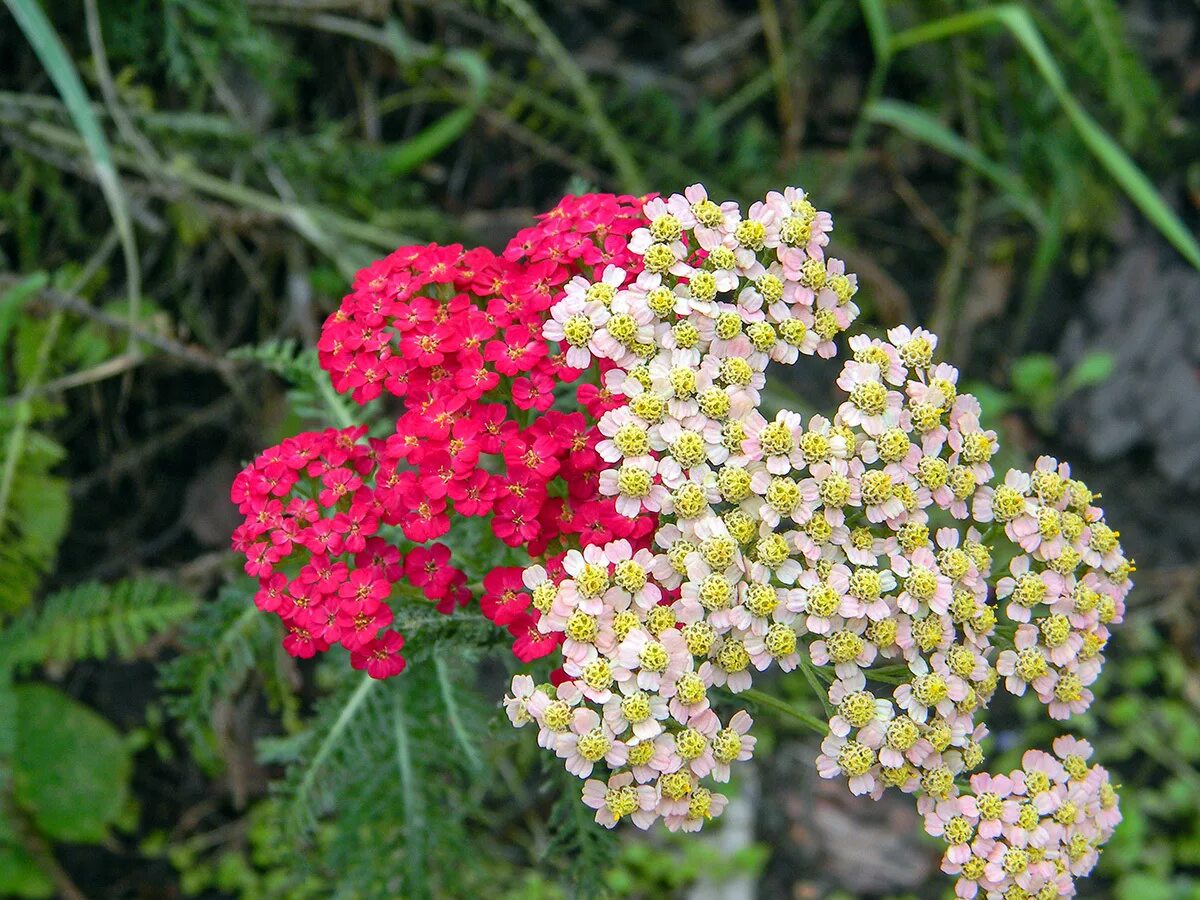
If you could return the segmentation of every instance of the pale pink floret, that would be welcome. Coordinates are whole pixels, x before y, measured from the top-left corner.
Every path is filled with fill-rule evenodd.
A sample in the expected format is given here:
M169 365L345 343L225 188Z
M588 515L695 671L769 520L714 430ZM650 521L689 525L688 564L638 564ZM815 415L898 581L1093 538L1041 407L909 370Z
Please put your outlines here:
M537 564L525 568L522 574L522 581L525 587L531 591L535 590L538 586L546 582L551 581L544 566Z
M643 496L635 496L621 493L620 484L620 468L607 469L601 473L598 486L599 492L602 496L616 496L615 506L617 513L627 518L636 518L643 512L658 512L669 497L668 487L654 481L658 464L652 460L649 464L643 463L628 463L624 465L643 470L652 480L648 492Z
M623 736L627 730L632 731L633 738L629 741L630 745L653 739L663 732L662 721L669 717L668 702L658 694L653 692L646 692L646 699L651 710L647 717L638 721L629 721L621 704L623 699L639 690L636 684L631 681L622 686L623 696L615 696L606 703L603 708L604 720L616 735Z
M919 600L911 595L906 588L898 597L898 608L910 614L916 614L921 603L926 603L931 611L939 615L946 615L952 593L951 581L938 570L937 561L932 551L926 548L918 548L909 556L897 554L891 558L891 568L900 583L912 573L915 567L919 567L934 575L937 586L932 596L927 600Z
M782 410L769 422L756 412L752 414L752 418L745 424L748 437L743 446L743 451L750 459L763 461L766 465L767 471L774 475L784 475L793 469L800 469L804 463L804 457L798 443L803 430L802 418L799 414ZM767 455L760 442L760 437L767 424L784 424L791 439L791 445L787 453Z
M512 683L512 693L504 698L504 706L511 723L516 727L521 727L533 720L528 710L528 704L537 689L532 676L522 674L514 676Z
M655 781L665 772L669 771L672 764L673 748L674 743L666 733L661 733L652 739L653 747L653 752L648 762L644 765L631 765L630 769L636 781L643 784ZM627 745L631 747L644 742L634 739Z
M598 654L609 655L616 651L617 641L613 626L614 610L606 607L596 618L597 633L593 641L587 642L576 641L568 635L561 646L561 652L565 662L570 663L580 670Z
M888 383L898 387L905 383L907 369L901 361L897 350L892 344L872 337L866 334L858 334L851 337L848 342L851 353L856 359L867 350L882 351L888 360L888 366L881 370L881 374Z
M935 807L924 815L925 833L935 837L944 837L946 825L951 819L961 816L970 819L960 802L961 798L954 798L938 801ZM944 857L951 862L960 865L968 860L972 854L971 846L969 842L954 844L949 844Z
M1091 757L1094 751L1093 746L1087 740L1078 738L1072 735L1063 735L1056 738L1052 745L1054 754L1064 761L1069 757L1076 756L1086 761Z
M899 423L903 397L898 391L888 390L885 396L885 404L882 412L868 412L860 408L850 399L842 403L838 411L838 419L845 424L858 427L871 436L878 436L888 428ZM852 395L856 387L872 383L882 383L878 367L870 363L860 363L850 359L845 364L837 383L846 393Z
M745 710L738 710L729 721L727 727L740 736L740 749L735 761L745 761L751 758L758 738L748 733L754 721ZM715 759L711 775L714 781L721 783L728 782L730 775L730 764Z
M570 707L578 706L584 697L574 682L569 681L561 684L557 687L553 698L541 691L535 691L527 701L527 711L540 726L538 741L539 746L545 749L554 749L561 734L545 725L542 719L547 708L555 700L564 702Z
M627 405L607 411L600 420L596 428L604 438L596 444L596 452L605 461L612 464L621 461L648 468L656 465L656 460L648 453L637 456L625 457L612 439L623 426L634 426L644 428L649 432L649 426L635 416Z
M584 779L593 771L595 763L580 754L578 745L581 738L597 730L609 741L608 750L603 757L604 762L614 768L625 764L628 752L625 743L619 741L594 710L589 708L581 708L574 711L569 731L560 735L556 745L556 754L565 761L565 766L570 773Z
M1010 564L1011 577L1007 576L998 580L996 584L996 595L1000 600L1013 595L1015 588L1022 577L1031 571L1031 558L1023 554L1014 558ZM1043 582L1045 590L1043 603L1052 606L1065 591L1065 583L1063 577L1048 569L1035 574ZM1014 622L1028 623L1032 616L1030 609L1014 601L1009 603L1005 610L1006 615Z
M565 359L567 365L573 368L586 369L590 364L593 353L599 358L601 354L598 338L611 313L599 301L585 301L580 293L566 296L551 309L551 319L547 321L543 327L543 336L548 340L559 342L567 347ZM585 346L576 346L566 343L564 328L567 322L575 316L580 316L588 320L594 329L591 337ZM575 281L582 281L586 289L588 281L577 275Z
M855 658L849 661L836 663L834 668L837 676L852 684L864 684L862 669L868 667L874 660L878 653L878 649L872 642L864 640L863 648ZM817 665L822 666L831 662L827 643L824 639L813 642L809 647L809 655L812 662ZM856 619L841 623L841 630L849 631L861 636L867 624L865 619Z
M1080 690L1080 696L1070 701L1062 701L1050 691L1044 696L1039 693L1039 699L1048 705L1048 713L1052 719L1061 721L1082 713L1088 709L1094 699L1094 694L1089 688L1085 687Z
M748 669L737 672L729 672L720 666L706 660L698 671L701 677L715 686L724 686L732 693L738 693L750 689L753 678L751 673Z
M722 221L717 227L712 228L699 224L693 211L694 206L709 199L706 188L701 184L694 184L686 188L683 195L676 194L671 196L667 202L668 207L686 229L692 229L700 248L709 250L722 243L725 236L735 228L740 217L737 204L731 201L726 201L718 205L722 213Z
M643 609L649 609L658 603L662 595L661 590L647 577L645 584L634 594L630 594L615 583L604 596L604 601L607 606L617 611L625 609L630 605L629 601ZM615 569L619 564L631 561L644 571L648 573L654 562L654 553L644 548L634 551L629 541L624 538L603 545L603 558Z
M694 818L688 815L687 806L684 801L680 801L683 811L665 814L665 822L669 831L695 832L700 830L706 820L705 818ZM709 809L707 818L715 818L720 816L728 803L727 797L721 794L713 793L710 798Z
M893 704L885 698L876 698L874 702L875 709L874 718L865 725L859 728L856 739L878 751L882 750L886 733L886 725L895 715ZM848 694L858 690L852 683L837 678L830 687L828 694L830 701L836 708ZM830 733L845 738L855 727L838 712L829 719ZM881 762L887 763L881 757ZM900 760L895 760L898 765Z
M800 663L799 646L797 650L783 656L777 657L772 655L767 648L764 635L752 632L746 639L745 644L748 653L755 668L759 671L764 671L773 663L777 664L782 672L790 672Z
M706 694L698 703L686 704L677 696L677 681L675 682L665 682L659 690L660 695L669 700L670 711L675 720L682 724L686 724L694 717L702 714L710 708L710 701ZM696 673L707 688L713 685L714 667L708 662L704 662Z
M637 808L629 817L639 828L646 829L654 822L657 817L654 811L657 801L656 792L651 785L633 785L633 776L629 771L611 776L606 783L592 778L585 782L582 793L583 803L596 811L595 821L607 828L613 828L618 820L607 804L608 791L621 791L632 786L637 798Z
M831 734L826 736L821 745L821 752L818 756L816 761L818 773L822 778L834 778L844 774L838 762L839 751L847 744L847 738ZM875 786L874 765L872 769L863 774L850 777L848 782L851 793L857 796L870 793Z
M994 839L1000 836L1005 826L1016 821L1020 811L1018 800L1013 798L1015 787L1013 779L1006 775L994 775L987 773L979 773L971 776L970 785L974 795L964 795L962 799L965 807L972 811L971 815L978 818L978 833L981 838ZM977 805L977 798L986 793L994 794L1001 802L1001 812L997 818L982 818Z
M664 683L673 684L691 665L692 659L682 635L676 630L670 628L656 638L643 628L634 628L617 649L616 660L621 667L636 672L636 680L638 688L648 691L658 691ZM654 651L663 650L667 656L667 663L664 669L654 671L644 668L642 657L649 647Z
M899 325L887 330L887 339L895 346L901 349L912 340L923 338L928 342L932 350L936 350L938 339L937 335L923 328L918 327L911 329L906 325Z
M584 570L586 565L596 565L606 572L610 571L610 563L603 547L590 544L581 551L572 549L568 551L562 562L562 567L573 580ZM571 588L574 601L570 605L592 615L599 615L604 609L603 599L599 597L587 598L580 596L572 583ZM567 590L568 582L564 581L557 599L562 599Z

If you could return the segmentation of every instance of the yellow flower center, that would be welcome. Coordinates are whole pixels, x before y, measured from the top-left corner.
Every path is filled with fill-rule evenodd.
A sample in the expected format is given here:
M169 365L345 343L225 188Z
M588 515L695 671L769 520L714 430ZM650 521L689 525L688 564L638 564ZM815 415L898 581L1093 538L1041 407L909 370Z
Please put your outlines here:
M581 314L570 316L563 327L564 337L569 344L576 347L585 346L590 340L594 332L594 327L589 318Z
M579 737L577 746L580 754L584 759L590 762L595 762L603 758L609 751L611 747L611 741L603 732L601 728L598 727Z
M668 213L655 217L651 222L649 232L656 242L671 243L679 239L682 234L682 225L676 217Z

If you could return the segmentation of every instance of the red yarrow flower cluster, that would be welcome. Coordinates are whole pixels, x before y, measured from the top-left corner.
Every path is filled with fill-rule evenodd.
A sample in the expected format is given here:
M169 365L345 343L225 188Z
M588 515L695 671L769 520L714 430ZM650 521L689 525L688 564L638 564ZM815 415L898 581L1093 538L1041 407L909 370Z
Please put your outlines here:
M283 645L289 654L306 659L338 643L350 650L352 665L380 679L400 672L404 667L402 635L388 628L394 613L386 601L394 584L404 576L406 563L399 549L376 534L389 512L372 486L379 469L379 442L363 441L365 428L303 433L267 450L236 477L230 496L246 519L233 533L233 547L246 555L245 571L260 581L254 601L260 609L278 614L288 630Z
M598 384L571 385L583 373L566 365L562 350L541 337L548 310L572 277L597 278L608 264L639 272L642 259L628 251L629 234L645 225L639 198L589 194L567 199L513 239L503 253L434 245L402 248L358 273L352 291L323 325L317 354L337 390L364 404L381 397L395 407L395 431L385 439L366 439L364 428L301 434L265 452L238 476L231 495L246 519L234 535L234 547L246 555L246 571L259 579L258 606L281 616L288 630L284 647L295 656L309 657L337 643L349 648L353 664L378 678L397 674L404 666L399 632L388 628L401 581L448 613L471 600L467 573L443 539L456 519L483 517L498 541L553 564L570 548L625 538L644 546L654 529L653 519L631 520L616 513L613 499L600 497L596 421L618 402ZM526 662L554 651L562 637L538 632L539 615L519 581L520 566L482 572L481 611L514 637L514 653ZM381 527L400 531L389 539L378 534Z

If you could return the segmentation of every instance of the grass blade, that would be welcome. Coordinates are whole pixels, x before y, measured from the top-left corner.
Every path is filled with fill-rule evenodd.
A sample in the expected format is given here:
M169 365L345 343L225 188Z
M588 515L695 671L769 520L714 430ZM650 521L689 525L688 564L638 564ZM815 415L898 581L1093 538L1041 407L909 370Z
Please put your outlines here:
M864 111L869 121L894 128L909 137L944 153L970 166L1002 190L1031 224L1040 229L1046 227L1046 216L1027 187L1018 176L989 158L979 149L920 108L903 102L881 99L869 104Z
M638 194L645 192L644 178L634 158L607 116L597 95L586 75L544 20L527 0L500 0L500 4L519 20L554 64L571 88L599 143L614 165L623 187L631 193Z
M128 207L107 140L92 107L77 70L55 30L37 0L5 0L16 21L54 84L84 145L118 232L122 246L129 291L131 324L136 323L141 293L141 273L134 233Z
M1181 220L1162 198L1147 177L1125 152L1074 98L1063 75L1028 12L1022 7L1006 4L951 16L905 30L891 37L892 54L923 44L988 27L998 25L1008 30L1028 56L1068 117L1081 140L1131 200L1170 243L1196 268L1200 270L1200 245Z

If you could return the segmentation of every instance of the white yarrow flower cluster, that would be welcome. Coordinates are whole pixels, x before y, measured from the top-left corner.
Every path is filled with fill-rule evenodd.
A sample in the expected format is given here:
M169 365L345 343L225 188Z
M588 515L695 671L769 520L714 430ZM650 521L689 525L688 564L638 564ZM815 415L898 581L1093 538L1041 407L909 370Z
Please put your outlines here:
M983 761L981 713L1000 681L1019 694L1029 684L1057 718L1086 708L1110 625L1121 620L1131 569L1089 491L1055 460L1041 459L1032 475L1009 472L1003 485L992 488L996 434L981 425L978 400L958 390L958 370L935 360L937 337L924 329L893 328L884 339L855 335L837 383L847 396L832 417L759 412L768 364L836 354L834 339L857 319L857 281L825 253L832 221L795 188L771 194L745 212L693 185L682 194L645 203L646 224L629 239L645 268L635 278L611 267L603 274L602 311L588 310L589 285L571 286L552 312L555 323L589 315L591 354L615 363L604 384L626 404L603 415L597 451L607 465L599 486L625 516L658 515L655 547L634 552L626 540L568 553L541 628L563 632L563 668L570 680L554 689L517 678L509 705L516 724L536 723L540 741L585 781L583 797L607 827L627 816L642 828L661 817L671 829L693 830L721 812L726 800L707 783L727 781L731 763L750 758L755 744L745 709L722 721L713 705L715 687L735 695L751 687L755 672L806 667L835 709L816 765L823 777L846 776L852 792L879 797L888 787L917 795L920 810L934 821ZM1062 888L1075 870L1068 851L1044 841L1034 870ZM989 580L1002 537L1021 550L995 588ZM973 882L998 896L1031 878L997 879L993 864Z

